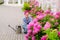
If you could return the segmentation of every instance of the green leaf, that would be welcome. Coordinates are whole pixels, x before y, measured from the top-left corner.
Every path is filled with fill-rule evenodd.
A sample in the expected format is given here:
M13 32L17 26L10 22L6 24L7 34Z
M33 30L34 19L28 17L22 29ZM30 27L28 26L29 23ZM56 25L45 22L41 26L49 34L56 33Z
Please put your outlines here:
M51 31L52 30L49 29L45 30L46 34L49 35Z
M59 24L58 29L60 32L60 26Z
M58 37L56 30L54 30L50 31L50 33L48 35L49 39L52 40L59 40Z
M22 9L23 11L27 10L31 10L30 4L26 2L25 2Z

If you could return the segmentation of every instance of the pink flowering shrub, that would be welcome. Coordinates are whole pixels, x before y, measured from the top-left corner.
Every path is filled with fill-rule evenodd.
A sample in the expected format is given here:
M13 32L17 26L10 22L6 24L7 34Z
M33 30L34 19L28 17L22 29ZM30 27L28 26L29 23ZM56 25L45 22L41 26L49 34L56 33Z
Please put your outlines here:
M44 24L44 30L48 30L46 29L51 28L51 24L49 22L46 22L45 26Z
M58 36L60 37L60 32L58 32Z
M25 8L25 13L27 13L28 12L34 19L27 25L27 34L25 35L25 40L60 40L60 12L56 12L55 16L54 13L49 9L45 11L41 9L41 7L39 7L39 3L38 2L36 2L36 0L35 1L34 0L31 0L31 2L29 2L28 4L25 5L26 7L24 7ZM32 1L34 1L32 2ZM27 6L26 5L27 5ZM28 8L27 8L28 7Z
M47 37L49 36L45 35L43 36L42 36L41 40L47 40Z
M60 18L58 19L55 18L55 16L53 15L52 16L50 14L41 14L41 15L37 15L35 19L34 18L32 22L29 23L29 25L27 27L28 30L27 31L29 32L26 35L29 35L27 36L28 40L30 39L30 40L59 40L60 39L60 32L57 32L60 31L60 25L59 24L60 24L60 21L59 22ZM57 31L55 29L57 29ZM47 35L46 37L45 35ZM51 36L51 35L53 35ZM57 35L55 36L55 35ZM53 37L52 36L53 36Z
M48 14L52 12L50 10L46 10L45 13Z

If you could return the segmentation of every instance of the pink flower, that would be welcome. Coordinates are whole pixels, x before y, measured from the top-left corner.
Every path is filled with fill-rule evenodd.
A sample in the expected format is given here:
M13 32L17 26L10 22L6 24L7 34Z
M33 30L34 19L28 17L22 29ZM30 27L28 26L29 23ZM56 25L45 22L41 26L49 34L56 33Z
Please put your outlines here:
M50 14L51 12L51 10L46 10L45 12L46 14Z
M35 23L33 29L33 33L34 35L40 31L42 27L41 27L39 23L37 23L39 22Z
M29 37L26 33L25 37L28 38Z
M26 34L24 38L25 40L29 40L28 37L30 37Z
M34 26L34 22L33 21L29 23L30 26Z
M29 32L25 35L28 35L28 37L32 35L33 34Z
M38 20L42 20L44 17L44 15L38 15L37 18Z
M33 29L34 23L33 21L28 24L30 25L27 25L27 29L30 30L32 27Z
M33 31L33 35L37 34L39 30L35 27L34 27Z
M35 13L38 15L40 15L40 12Z
M60 37L60 32L58 32L58 36Z
M29 34L33 32L32 31L31 29L29 30L26 31L29 33Z
M43 36L42 36L41 40L47 40L47 37L49 36L45 35Z
M44 14L43 13L39 11L35 14L40 15Z
M55 12L57 13L55 14L60 16L60 12Z
M60 17L60 12L55 12L57 13L53 16L57 19L59 19Z
M38 21L36 18L32 21L35 23Z
M36 40L35 36L32 36L32 40Z
M24 13L25 16L29 11L27 9Z
M59 15L57 15L53 16L57 19L59 19Z
M58 25L60 23L56 22L55 21L55 25Z
M33 35L37 34L39 31L39 29L35 28L34 27L33 34Z
M24 38L26 40L30 40L28 38Z
M51 27L51 24L48 22L47 21L44 27L44 30L46 30Z
M40 24L38 22L34 24L34 27L36 27Z
M44 14L43 14L44 17L48 15Z
M37 0L35 3L35 6L39 6L39 2Z
M31 27L31 25L27 25L27 29L30 29Z
M39 25L37 27L40 31L42 27L43 26Z
M54 13L52 12L51 11L49 15L51 16L54 16Z

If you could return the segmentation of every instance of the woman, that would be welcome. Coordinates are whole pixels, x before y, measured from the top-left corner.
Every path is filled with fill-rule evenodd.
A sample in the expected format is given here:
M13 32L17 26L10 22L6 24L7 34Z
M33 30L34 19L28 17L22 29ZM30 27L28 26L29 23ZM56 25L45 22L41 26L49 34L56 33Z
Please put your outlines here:
M25 35L27 32L27 25L33 20L31 19L33 18L29 17L29 13L27 11L24 13L25 17L23 19L23 27Z

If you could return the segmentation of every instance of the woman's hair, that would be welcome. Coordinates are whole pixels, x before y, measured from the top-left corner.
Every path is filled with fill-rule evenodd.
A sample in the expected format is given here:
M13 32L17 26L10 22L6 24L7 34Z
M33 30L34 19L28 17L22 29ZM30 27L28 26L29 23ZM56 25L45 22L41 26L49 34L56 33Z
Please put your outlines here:
M27 11L25 11L24 14L25 15L29 12Z

